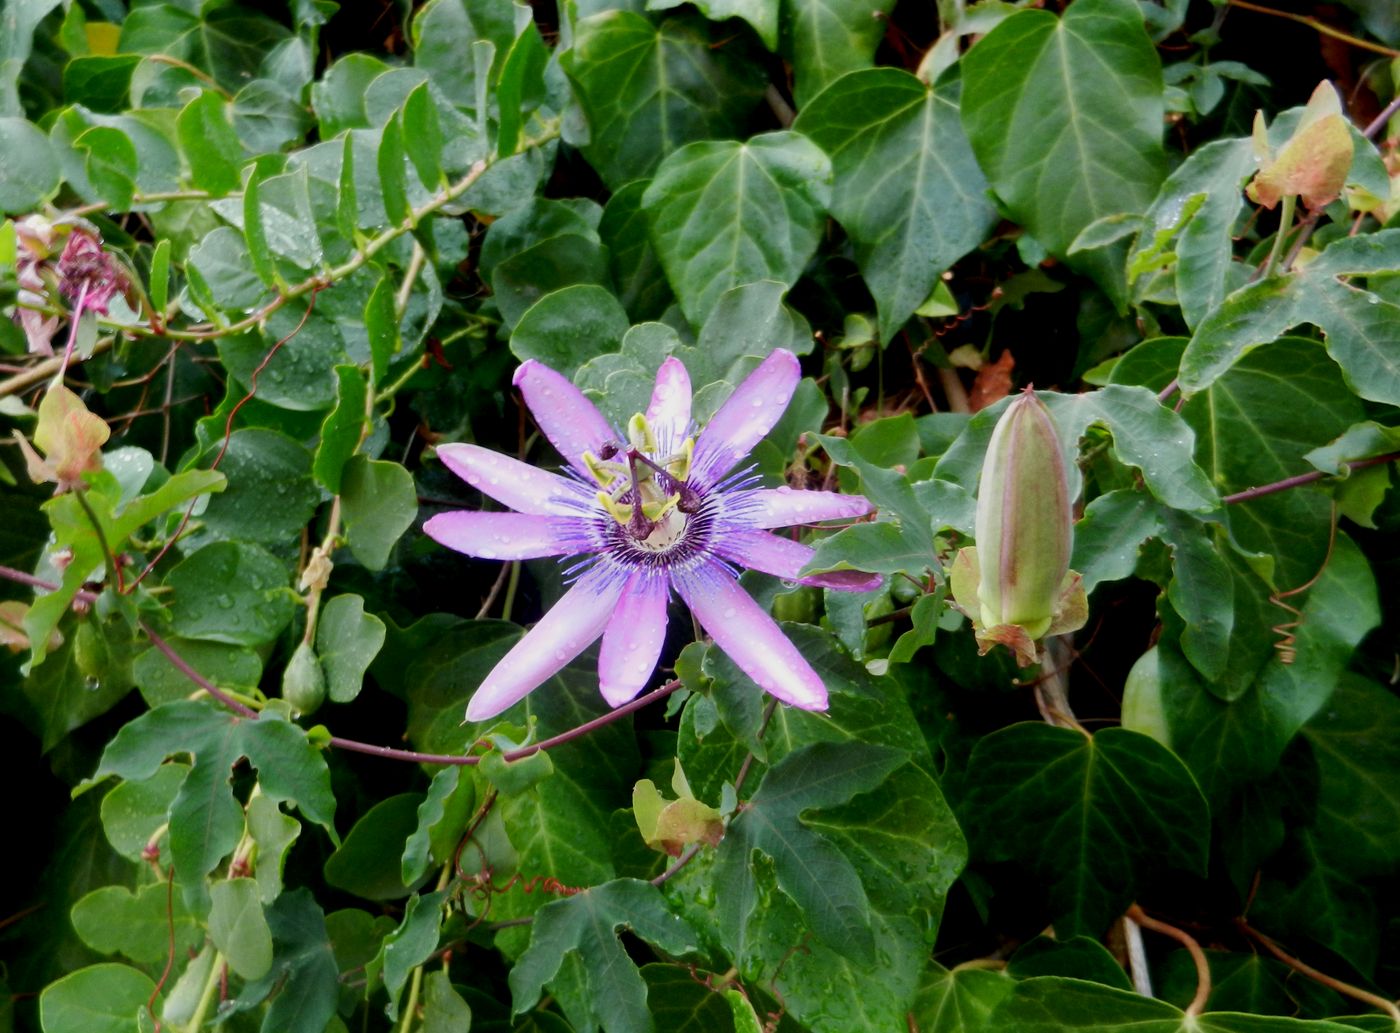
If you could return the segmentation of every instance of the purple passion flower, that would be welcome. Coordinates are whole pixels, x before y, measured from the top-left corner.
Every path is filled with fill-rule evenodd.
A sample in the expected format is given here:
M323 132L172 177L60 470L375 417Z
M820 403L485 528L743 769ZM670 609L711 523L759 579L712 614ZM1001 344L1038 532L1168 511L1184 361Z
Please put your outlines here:
M428 520L423 530L443 545L475 557L502 561L557 556L575 559L566 572L574 581L563 597L488 674L469 702L466 719L479 722L505 711L602 636L599 669L601 694L614 708L637 696L653 674L664 642L670 594L673 588L718 645L765 691L793 706L816 711L827 708L827 692L820 678L775 622L737 583L737 571L745 567L806 584L855 591L878 588L880 577L851 570L798 578L814 550L768 529L865 515L873 509L866 498L821 491L759 488L750 468L734 469L778 421L801 378L798 361L790 351L776 350L753 371L697 436L691 422L691 385L684 364L672 357L661 364L647 413L634 415L621 435L567 378L536 361L525 361L513 378L541 429L568 464L567 476L553 474L472 444L442 444L436 451L449 470L515 512L446 512Z

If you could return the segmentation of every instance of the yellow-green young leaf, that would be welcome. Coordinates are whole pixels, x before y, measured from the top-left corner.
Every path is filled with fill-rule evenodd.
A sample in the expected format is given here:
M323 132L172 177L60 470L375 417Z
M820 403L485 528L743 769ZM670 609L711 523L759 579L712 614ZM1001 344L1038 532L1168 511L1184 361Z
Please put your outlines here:
M444 890L420 896L415 894L409 901L400 926L385 939L379 955L364 968L371 986L381 974L390 1000L384 1011L392 1021L398 1018L401 992L412 970L426 962L438 945L442 916L442 904L448 892Z
M38 421L34 434L35 443L45 456L45 472L62 486L78 484L83 473L101 468L100 449L110 436L110 429L102 418L90 412L80 398L65 386L58 384L48 389L38 407Z
M1352 163L1354 147L1349 124L1342 113L1337 91L1325 80L1314 91L1292 136L1275 157L1260 168L1247 188L1248 196L1268 209L1274 208L1284 196L1298 195L1310 210L1320 210L1340 195ZM1262 122L1256 118L1256 142Z
M248 832L257 848L257 860L254 873L262 903L266 906L271 905L280 895L283 889L282 874L287 852L300 834L301 824L295 818L281 811L279 804L259 792L250 799L246 808Z
M498 158L507 158L517 151L521 127L529 113L538 107L545 97L546 87L544 76L549 53L537 27L531 19L519 33L505 56L496 93L499 112L496 151Z
M171 244L169 239L162 239L156 245L152 255L149 280L148 292L153 310L163 316L168 300Z
M336 404L321 425L319 442L314 456L312 472L317 482L334 494L339 494L343 467L356 452L366 432L366 404L369 389L364 372L357 366L342 364L335 367L337 382Z
M407 176L403 129L397 118L391 118L383 125L380 143L377 153L377 168L386 218L390 225L402 225L408 220L410 209L407 194Z

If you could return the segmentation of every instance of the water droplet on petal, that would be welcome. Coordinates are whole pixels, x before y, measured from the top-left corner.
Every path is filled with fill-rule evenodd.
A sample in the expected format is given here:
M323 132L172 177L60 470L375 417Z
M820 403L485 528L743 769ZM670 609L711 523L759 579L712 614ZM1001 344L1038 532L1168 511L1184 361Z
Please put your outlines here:
M732 606L724 611L723 616L726 619L733 619L736 615L736 611Z

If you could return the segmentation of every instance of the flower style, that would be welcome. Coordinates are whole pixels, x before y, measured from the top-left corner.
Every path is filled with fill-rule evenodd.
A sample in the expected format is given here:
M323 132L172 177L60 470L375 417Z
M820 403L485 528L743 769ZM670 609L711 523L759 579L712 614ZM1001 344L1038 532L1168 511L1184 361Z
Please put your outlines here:
M576 579L562 598L490 672L468 703L466 719L479 722L507 710L601 636L600 693L614 708L637 696L653 673L664 642L670 593L674 589L714 640L765 692L802 709L825 710L828 696L819 676L768 614L737 584L736 568L754 569L805 584L862 592L879 586L880 577L850 570L799 578L814 550L768 529L868 514L873 508L865 498L822 491L759 488L750 468L734 469L783 414L801 376L797 359L790 351L776 350L738 387L700 434L692 434L690 377L681 361L670 357L660 366L648 411L633 416L622 436L567 378L534 360L523 363L513 379L542 430L566 461L569 476L553 474L471 444L441 444L437 454L455 474L515 512L446 512L426 521L425 533L452 549L484 559L515 560L552 556L578 558L566 571Z

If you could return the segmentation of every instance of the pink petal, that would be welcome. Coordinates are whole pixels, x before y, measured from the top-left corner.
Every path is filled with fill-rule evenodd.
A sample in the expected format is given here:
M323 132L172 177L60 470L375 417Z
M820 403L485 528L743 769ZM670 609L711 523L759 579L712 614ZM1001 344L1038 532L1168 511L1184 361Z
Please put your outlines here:
M573 530L566 518L515 513L453 511L435 515L424 524L424 532L443 545L468 555L491 560L515 560L564 555L582 551L588 547L588 541Z
M672 578L677 591L715 642L762 689L784 702L809 710L826 710L827 692L820 678L770 616L764 612L730 574L713 563Z
M872 591L881 585L881 576L858 571L838 571L801 577L797 574L812 558L814 551L811 547L763 530L729 532L719 536L714 547L714 552L738 565L804 584L850 591Z
M646 416L663 450L673 450L679 447L686 437L691 419L692 388L687 370L681 361L669 356L658 369L655 385Z
M579 487L567 479L474 444L455 443L436 446L438 458L456 475L491 498L521 513L544 515L564 515L578 512L564 501L581 495Z
M628 581L604 634L599 659L600 692L611 707L617 707L633 699L645 685L655 670L665 638L667 625L668 578L664 574L639 570Z
M586 573L502 659L483 681L469 702L466 713L467 721L479 722L498 715L522 699L531 691L556 673L599 637L612 614L625 582L613 569L599 566Z
M696 443L695 464L698 473L706 484L714 484L733 468L771 430L783 413L793 394L800 378L800 366L796 357L786 349L776 349L739 385L701 433Z
M513 382L521 391L537 425L567 462L581 473L587 475L588 471L581 457L586 450L598 454L605 444L619 441L618 435L594 405L564 376L535 360L528 360L516 370Z
M739 494L736 500L742 507L742 520L754 528L765 529L815 523L828 520L857 518L873 511L873 506L864 496L839 494L834 492L796 489L781 487L776 489L759 489Z

